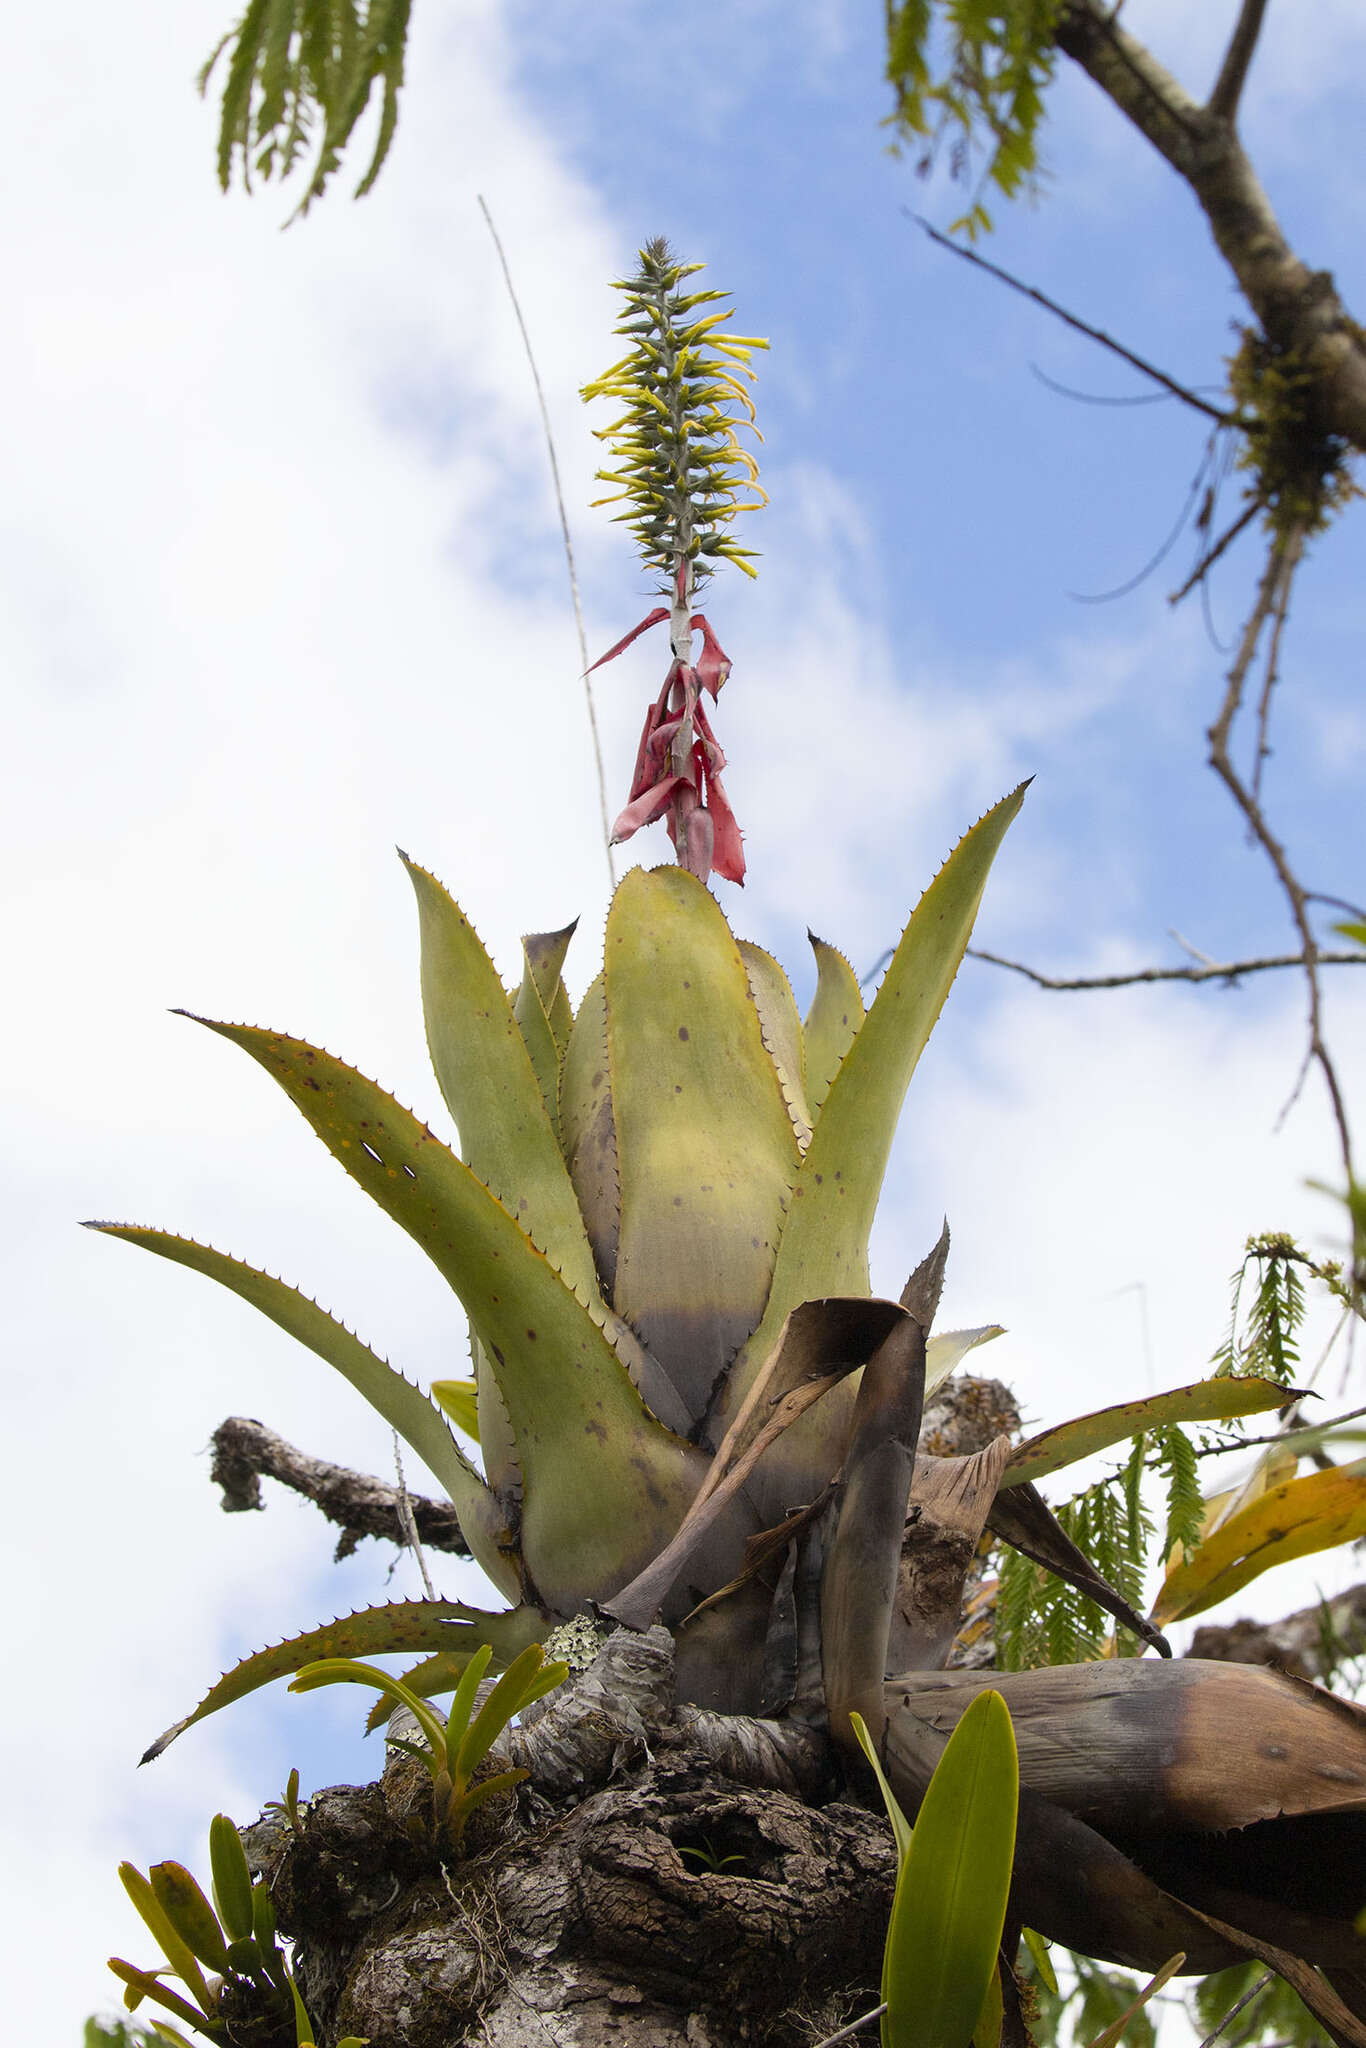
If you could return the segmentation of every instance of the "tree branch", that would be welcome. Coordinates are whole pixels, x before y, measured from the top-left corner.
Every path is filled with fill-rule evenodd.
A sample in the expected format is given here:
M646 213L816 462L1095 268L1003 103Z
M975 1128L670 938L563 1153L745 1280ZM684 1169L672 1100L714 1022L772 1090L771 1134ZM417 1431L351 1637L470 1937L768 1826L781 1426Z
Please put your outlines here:
M1302 519L1283 534L1274 534L1254 605L1228 678L1225 696L1218 718L1208 731L1209 763L1226 786L1271 865L1284 894L1300 940L1307 993L1308 1041L1304 1066L1286 1107L1293 1105L1309 1063L1316 1062L1322 1073L1337 1131L1348 1186L1355 1178L1349 1128L1340 1084L1323 1035L1318 966L1322 956L1309 923L1308 896L1292 870L1284 847L1273 834L1259 802L1259 769L1265 742L1264 717L1259 727L1258 752L1252 785L1246 784L1232 762L1229 742L1233 723L1240 708L1250 667L1268 619L1273 622L1262 701L1266 706L1274 678L1291 585L1305 546L1308 525Z
M1242 92L1263 24L1267 0L1243 0L1218 78L1206 106L1206 113L1235 124Z
M972 249L939 232L923 217L908 211L908 215L936 244L994 277L1041 306L1067 325L1103 346L1186 404L1216 421L1219 425L1232 427L1240 425L1238 415L1214 406L1100 330L1081 320L1035 287L1026 284L1004 268L991 262Z
M335 1553L339 1559L350 1554L364 1537L375 1537L405 1547L408 1543L404 1514L405 1501L423 1545L458 1556L471 1555L451 1503L428 1499L386 1484L376 1478L304 1454L256 1420L230 1416L213 1433L212 1481L222 1489L224 1512L239 1512L263 1509L260 1477L272 1478L311 1501L342 1533Z
M1327 1681L1340 1661L1366 1655L1366 1584L1360 1584L1337 1596L1303 1609L1273 1623L1263 1624L1244 1619L1224 1626L1208 1625L1196 1629L1188 1655L1193 1657L1271 1666L1301 1678Z
M1155 967L1107 976L1064 978L1047 976L1027 965L978 948L968 947L968 956L1020 974L1043 989L1069 991L1121 988L1146 983L1180 981L1197 983L1218 980L1233 986L1243 975L1268 970L1307 967L1306 956L1302 953L1182 967ZM1366 965L1366 952L1359 950L1326 951L1315 949L1315 965Z
M1338 296L1330 272L1312 271L1290 248L1266 194L1228 118L1199 105L1138 40L1121 27L1102 0L1065 0L1055 33L1058 47L1083 69L1191 188L1214 238L1269 341L1293 353L1313 381L1317 426L1366 451L1366 341ZM1244 17L1257 10L1245 3Z

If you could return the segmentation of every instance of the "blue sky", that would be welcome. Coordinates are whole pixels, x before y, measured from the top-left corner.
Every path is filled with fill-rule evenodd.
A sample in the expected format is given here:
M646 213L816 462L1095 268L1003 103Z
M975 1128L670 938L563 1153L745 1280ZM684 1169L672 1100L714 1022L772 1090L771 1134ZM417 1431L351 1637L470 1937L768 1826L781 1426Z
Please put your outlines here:
M69 2039L104 1992L103 1955L144 1949L112 1876L119 1855L200 1861L212 1811L253 1812L302 1757L322 1782L372 1768L344 1700L258 1701L194 1733L140 1777L131 1759L230 1660L271 1637L416 1584L373 1545L335 1572L325 1532L302 1507L224 1521L202 1450L223 1414L251 1413L323 1455L387 1471L387 1433L247 1311L201 1282L74 1229L89 1214L170 1224L284 1272L421 1376L458 1371L463 1337L447 1296L234 1050L166 1013L171 1005L280 1025L329 1044L436 1119L418 1015L413 922L395 841L444 877L512 977L519 933L583 915L573 973L588 981L607 900L571 615L533 398L476 194L486 194L507 244L553 411L595 651L645 610L648 587L606 515L587 511L597 454L576 388L613 358L611 278L659 231L735 293L739 326L772 338L758 390L770 511L750 524L762 578L718 577L707 608L736 665L717 715L752 878L727 911L803 976L807 923L871 965L962 828L1024 774L1037 779L993 879L978 936L1041 967L1103 968L1174 956L1169 926L1217 957L1286 947L1284 911L1201 758L1224 667L1193 605L1168 611L1191 541L1126 599L1091 607L1068 596L1126 582L1166 535L1201 457L1203 425L1176 405L1107 410L1060 399L1030 372L1116 396L1142 389L1120 365L923 240L904 209L947 223L960 199L888 155L877 36L827 0L747 0L706 36L635 0L579 9L419 0L405 113L391 167L360 207L348 185L284 236L279 196L219 198L193 70L226 24L216 0L118 18L86 4L16 23L5 188L16 313L0 336L8 476L0 596L10 702L5 877L10 958L5 1261L18 1458L8 1525L23 1672L56 1674L37 1768L12 1802L27 1877L9 1912L34 1969L10 1994L11 2025ZM1316 1085L1278 1131L1302 1046L1302 993L1289 976L1222 990L1050 998L970 962L914 1084L876 1245L878 1284L894 1290L950 1212L956 1234L947 1319L1010 1326L991 1359L1039 1422L1198 1374L1219 1336L1228 1276L1248 1230L1285 1225L1326 1248L1336 1218L1303 1184L1335 1167ZM1190 383L1217 382L1239 308L1187 196L1082 81L1062 75L1053 105L1047 199L1002 215L988 253ZM1268 792L1303 874L1359 897L1361 528L1352 516L1315 548L1297 597ZM1366 23L1343 4L1272 11L1244 125L1285 224L1359 309L1366 206L1350 146ZM600 676L611 795L621 796L662 653L648 639ZM1132 0L1126 13L1197 90L1211 74L1227 4L1203 10ZM1328 1018L1360 1117L1366 990L1331 982ZM1260 1586L1240 1607L1278 1613L1352 1571L1347 1559ZM1257 565L1250 547L1215 580L1213 616L1228 638ZM31 1745L32 1695L8 1704ZM63 1896L62 1930L31 1905Z

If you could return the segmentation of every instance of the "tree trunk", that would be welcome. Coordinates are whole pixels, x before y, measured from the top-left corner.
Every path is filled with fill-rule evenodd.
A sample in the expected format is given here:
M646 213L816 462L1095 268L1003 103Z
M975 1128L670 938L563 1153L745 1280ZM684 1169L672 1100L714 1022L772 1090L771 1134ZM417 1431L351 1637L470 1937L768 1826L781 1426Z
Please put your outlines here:
M523 1759L534 1773L514 1796L496 1798L472 1815L460 1848L434 1841L429 1778L422 1764L396 1751L377 1785L326 1790L309 1802L299 1833L273 1820L247 1832L249 1855L270 1876L281 1930L296 1937L296 1975L323 2047L353 2033L381 2048L560 2048L805 2048L877 2002L881 1955L896 1863L886 1819L846 1800L826 1745L776 1723L745 1724L672 1704L672 1649L659 1629L626 1649L644 1669L613 1673L611 1685L572 1679L532 1727L512 1732L490 1770Z

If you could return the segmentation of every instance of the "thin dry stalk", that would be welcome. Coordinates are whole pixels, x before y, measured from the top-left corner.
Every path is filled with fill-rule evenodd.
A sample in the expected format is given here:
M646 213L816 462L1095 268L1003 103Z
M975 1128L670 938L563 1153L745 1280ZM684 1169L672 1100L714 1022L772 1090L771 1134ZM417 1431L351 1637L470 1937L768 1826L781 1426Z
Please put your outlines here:
M550 418L534 353L504 248L486 200L481 193L477 199L493 241L524 347L540 411L561 530L581 660L581 670L599 794L601 830L611 886L615 890L616 880L604 766L575 560Z

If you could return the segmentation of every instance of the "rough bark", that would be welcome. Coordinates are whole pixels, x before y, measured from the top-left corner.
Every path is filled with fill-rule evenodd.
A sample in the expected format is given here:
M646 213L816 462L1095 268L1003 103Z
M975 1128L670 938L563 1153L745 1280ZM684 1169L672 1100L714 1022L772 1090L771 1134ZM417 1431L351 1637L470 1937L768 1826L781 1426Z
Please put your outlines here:
M671 1651L645 1637L627 1647L632 1668L587 1695L552 1704L489 1768L523 1757L537 1766L528 1785L478 1810L459 1849L434 1839L427 1773L406 1754L393 1756L378 1786L330 1788L309 1802L299 1833L271 1821L248 1832L249 1854L270 1877L282 1929L296 1938L296 1970L324 2045L348 2033L369 2037L375 2048L546 2048L803 2048L874 2003L895 1864L884 1818L839 1798L823 1803L810 1766L827 1769L824 1744L792 1747L793 1792L772 1789L763 1735L750 1754L723 1735L720 1718L673 1710ZM774 1723L773 1752L787 1740Z
M1314 385L1313 424L1320 433L1338 435L1357 450L1366 450L1366 337L1339 297L1330 271L1312 269L1290 246L1238 134L1233 116L1252 49L1233 48L1208 105L1202 107L1120 22L1108 0L1066 0L1055 31L1059 48L1082 68L1186 183L1205 215L1213 237L1267 339L1279 349L1291 351Z

